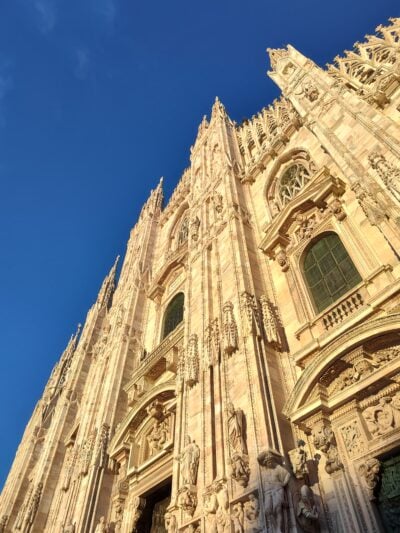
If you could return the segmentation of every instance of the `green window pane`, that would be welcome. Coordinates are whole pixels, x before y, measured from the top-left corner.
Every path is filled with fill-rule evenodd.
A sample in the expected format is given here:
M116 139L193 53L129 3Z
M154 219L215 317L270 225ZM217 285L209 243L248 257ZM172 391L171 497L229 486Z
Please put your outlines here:
M310 246L306 252L304 259L303 270L307 285L318 312L323 310L360 282L361 278L345 248L336 234L331 233L324 236Z
M183 319L184 303L184 293L178 293L171 301L168 305L164 317L164 322L163 333L162 337L163 339L177 327L181 323Z

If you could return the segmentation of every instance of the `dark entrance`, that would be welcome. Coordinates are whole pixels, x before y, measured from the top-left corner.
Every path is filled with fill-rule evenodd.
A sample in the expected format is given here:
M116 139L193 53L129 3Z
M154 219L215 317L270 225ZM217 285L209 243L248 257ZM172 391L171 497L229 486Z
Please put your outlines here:
M381 461L382 465L381 469L382 477L377 500L380 513L385 530L388 533L400 533L400 454L397 455Z
M137 531L141 533L167 533L164 523L164 515L169 504L170 504L171 494L171 480L168 480L167 482L151 492L143 496L146 500L146 504L143 513L137 525Z

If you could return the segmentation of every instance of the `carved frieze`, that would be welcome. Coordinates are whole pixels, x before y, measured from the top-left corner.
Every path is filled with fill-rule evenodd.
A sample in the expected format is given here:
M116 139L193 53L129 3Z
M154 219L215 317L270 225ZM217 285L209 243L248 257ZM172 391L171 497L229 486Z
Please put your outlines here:
M395 429L400 428L400 392L396 392L393 396L385 396L377 400L375 404L366 408L362 413L363 417L372 436L377 437L385 434Z
M214 533L229 533L231 520L229 513L229 502L225 478L220 480L215 480L207 489L204 495L203 502L203 511L205 515L205 519L207 526L207 532Z
M253 492L248 496L248 500L243 503L244 523L244 531L247 533L262 533L263 529L261 522L260 510L260 506L258 498Z

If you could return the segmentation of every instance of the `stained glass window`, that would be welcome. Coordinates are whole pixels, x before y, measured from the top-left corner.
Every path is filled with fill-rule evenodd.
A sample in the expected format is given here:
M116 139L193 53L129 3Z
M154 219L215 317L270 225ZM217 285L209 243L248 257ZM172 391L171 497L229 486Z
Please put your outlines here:
M326 234L317 241L313 243L306 253L303 266L305 278L309 289L318 312L320 312L327 307L360 282L361 278L345 248L337 235L333 233Z
M164 318L164 322L162 340L170 333L181 323L183 319L184 305L184 293L178 293L170 302L167 307L165 313Z

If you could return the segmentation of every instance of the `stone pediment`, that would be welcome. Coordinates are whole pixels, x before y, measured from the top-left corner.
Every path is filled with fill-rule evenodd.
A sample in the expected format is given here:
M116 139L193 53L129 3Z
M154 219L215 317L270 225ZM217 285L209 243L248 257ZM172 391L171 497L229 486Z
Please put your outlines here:
M300 213L304 213L315 207L325 210L327 208L330 199L336 199L344 194L345 188L344 182L339 178L332 176L328 168L322 167L319 171L315 173L309 184L289 203L285 207L264 230L266 234L259 247L269 256L273 258L275 248L279 245L286 247L289 243L289 236L288 231L290 227L296 220L296 216Z

